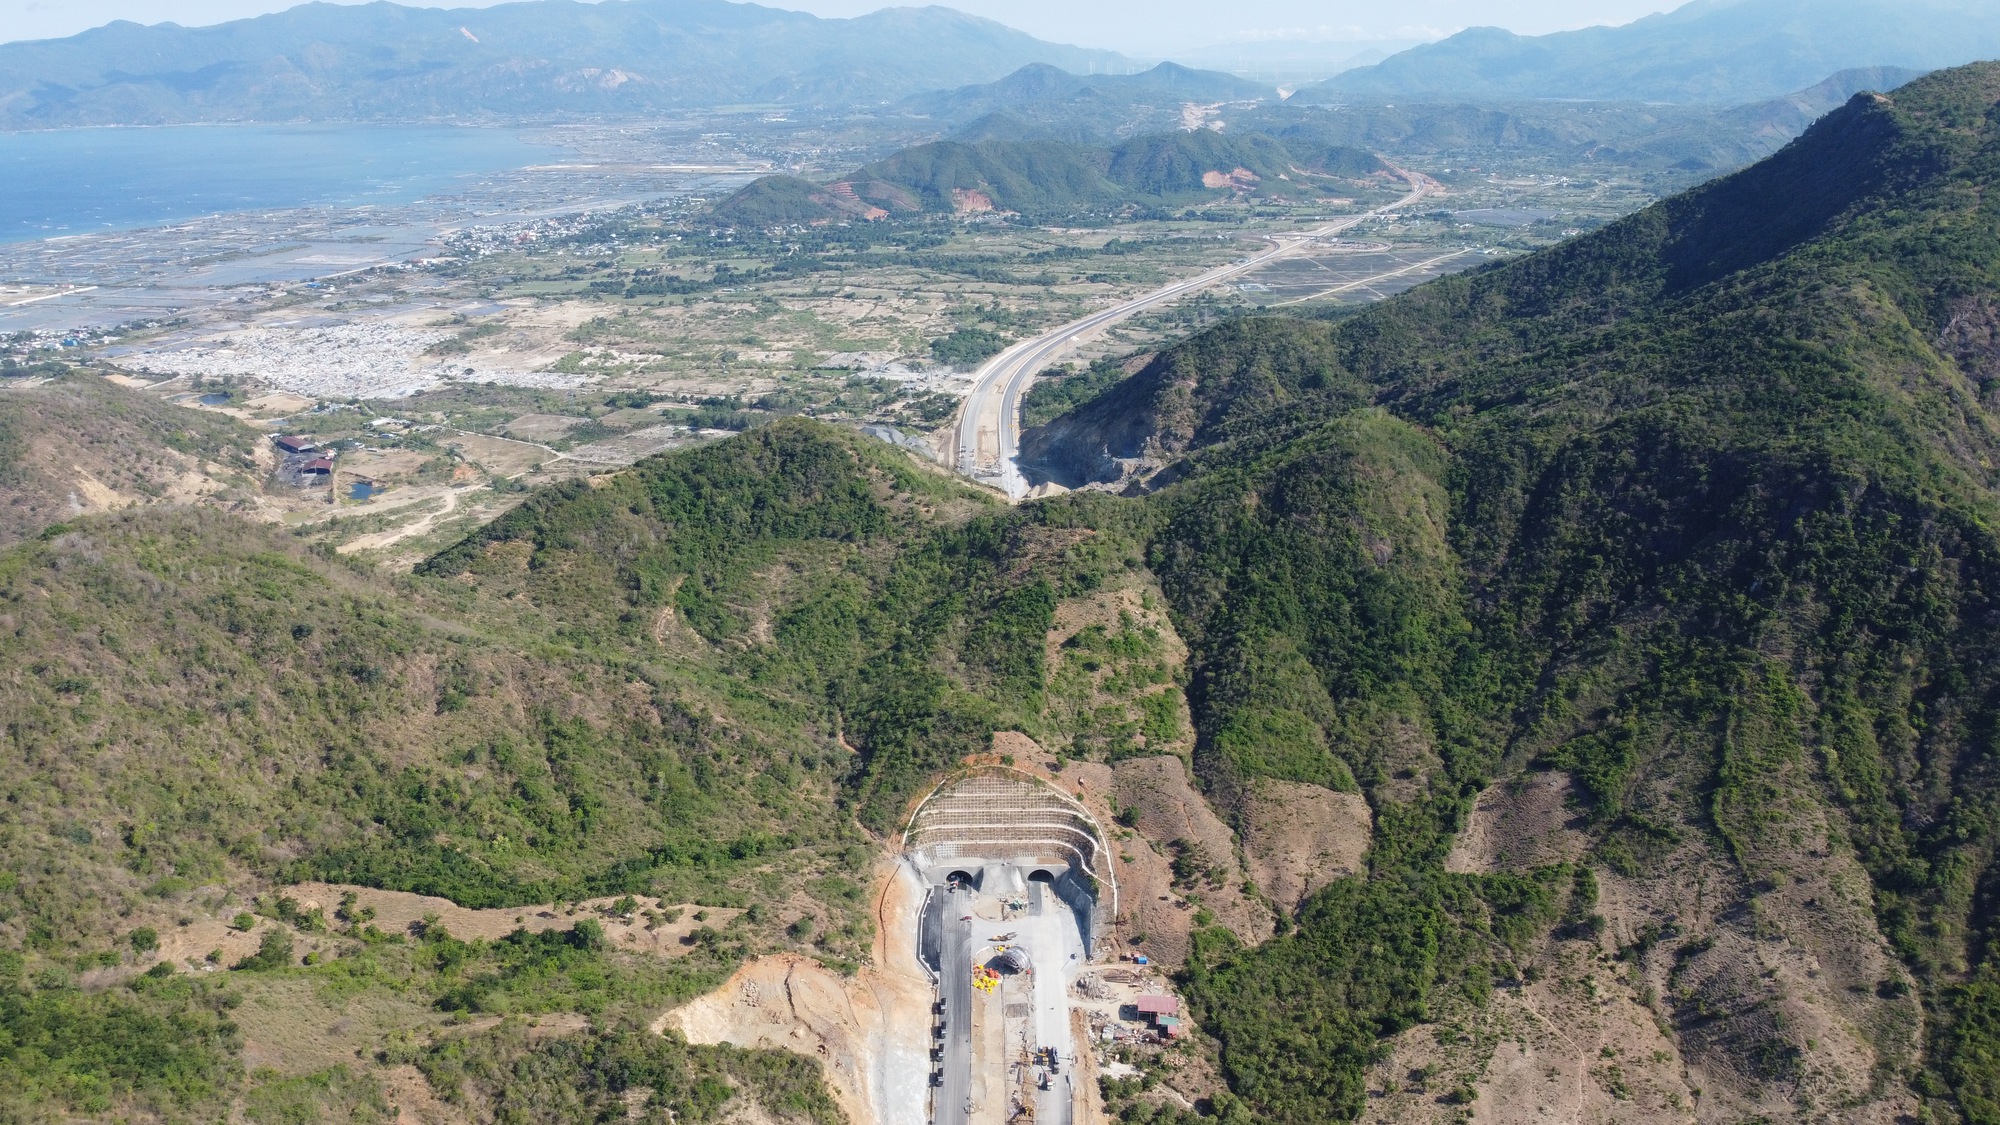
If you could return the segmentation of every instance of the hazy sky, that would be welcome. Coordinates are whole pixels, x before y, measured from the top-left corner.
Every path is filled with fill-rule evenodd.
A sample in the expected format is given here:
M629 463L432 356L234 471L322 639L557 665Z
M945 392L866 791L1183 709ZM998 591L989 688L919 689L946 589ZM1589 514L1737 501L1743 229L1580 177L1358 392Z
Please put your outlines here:
M953 0L948 6L996 19L1047 39L1138 53L1161 52L1220 42L1277 38L1340 40L1436 37L1468 26L1495 25L1530 34L1590 25L1622 23L1677 4L1680 0L1231 0L1227 4L1206 0ZM287 8L294 0L0 0L0 41L65 36L115 19L200 25ZM773 6L811 11L824 16L852 16L886 6L881 0L766 0ZM401 0L406 3L446 7L489 6L493 0Z

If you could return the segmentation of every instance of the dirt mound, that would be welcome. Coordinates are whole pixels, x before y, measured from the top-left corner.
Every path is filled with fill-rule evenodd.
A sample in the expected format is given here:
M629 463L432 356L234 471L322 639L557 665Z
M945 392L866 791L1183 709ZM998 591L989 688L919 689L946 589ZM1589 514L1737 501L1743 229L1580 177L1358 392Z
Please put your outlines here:
M991 744L991 754L1003 762L1009 758L1014 759L1014 766L1043 776L1047 771L1037 768L1046 754L1042 747L1027 735L1016 731L998 731L993 734Z
M925 889L905 866L885 865L878 880L875 964L845 978L808 958L790 954L762 958L742 966L721 988L661 1017L654 1030L675 1029L692 1043L779 1048L821 1060L834 1095L850 1119L860 1125L923 1125L927 1120L928 1035L932 987L915 951L917 920Z
M1565 772L1526 773L1511 781L1490 786L1479 796L1468 823L1447 859L1447 870L1454 873L1475 874L1528 870L1539 866L1580 860L1589 846L1582 829L1584 816L1572 806L1573 785Z
M1372 811L1360 795L1333 791L1311 784L1262 779L1248 790L1243 808L1243 850L1250 877L1279 907L1290 912L1314 891L1339 878L1359 871L1372 836Z

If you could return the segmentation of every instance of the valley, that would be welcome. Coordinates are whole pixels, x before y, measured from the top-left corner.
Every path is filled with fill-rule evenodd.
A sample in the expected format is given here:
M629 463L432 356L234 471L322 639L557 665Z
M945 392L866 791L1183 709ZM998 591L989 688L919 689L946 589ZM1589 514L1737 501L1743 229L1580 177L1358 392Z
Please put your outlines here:
M1235 75L1110 62L935 8L843 22L763 9L639 4L412 14L397 58L431 67L369 84L330 27L368 28L404 9L312 9L234 29L120 32L264 52L267 78L312 42L319 85L284 87L302 116L336 96L420 97L453 122L503 94L545 107L514 139L564 154L394 198L329 200L0 243L0 1120L455 1125L616 1120L734 1125L1188 1125L2000 1123L2000 1008L1991 892L2000 876L2000 538L2000 65L1847 71L1799 91L1787 61L1740 106L1366 94L1466 44L1454 38L1285 97ZM744 22L673 42L701 65L682 82L604 61L583 15L641 39L720 11ZM980 65L959 89L795 60L891 56L914 39ZM5 113L84 121L134 102L131 73L73 74L72 94L14 98ZM228 113L247 96L227 67L201 95L162 86L146 113ZM52 58L70 47L0 48L0 86ZM1712 26L1706 5L1605 44ZM488 65L540 36L547 73ZM751 27L793 71L745 69Z

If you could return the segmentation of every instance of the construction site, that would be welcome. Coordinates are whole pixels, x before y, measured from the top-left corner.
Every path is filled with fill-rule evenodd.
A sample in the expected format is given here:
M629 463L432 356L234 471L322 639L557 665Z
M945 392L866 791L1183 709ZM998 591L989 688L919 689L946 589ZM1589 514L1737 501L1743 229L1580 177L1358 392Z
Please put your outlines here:
M1102 829L1084 806L1039 777L1000 767L985 767L946 780L918 807L904 836L904 858L928 887L920 921L919 955L934 978L929 1120L937 1125L989 1125L1028 1120L1061 1124L1087 1120L1096 1067L1089 1063L1088 1032L1070 1003L1070 990L1090 962L1117 909L1117 888Z
M876 870L876 933L871 963L847 975L793 952L746 962L722 987L661 1016L654 1029L675 1031L692 1042L781 1048L819 1059L835 1096L850 1119L865 1125L1014 1125L1022 1122L1107 1123L1098 1078L1130 1074L1130 1051L1178 1041L1187 1031L1164 972L1114 934L1131 926L1113 865L1122 861L1083 782L994 765L972 765L951 775L914 806L897 846Z

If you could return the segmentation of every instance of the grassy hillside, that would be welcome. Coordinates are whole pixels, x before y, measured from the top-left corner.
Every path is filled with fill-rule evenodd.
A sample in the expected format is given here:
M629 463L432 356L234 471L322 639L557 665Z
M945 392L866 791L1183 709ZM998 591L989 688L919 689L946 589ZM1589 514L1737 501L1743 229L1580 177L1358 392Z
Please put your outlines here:
M17 541L62 518L105 508L204 497L223 505L249 501L260 491L263 472L253 459L266 448L268 438L226 416L186 409L112 386L92 374L78 372L35 386L0 386L0 547Z
M1647 941L1626 954L1653 1007L1724 1106L1799 1106L1830 1097L1921 1100L1935 1119L1998 1120L1989 910L1999 795L1983 768L1998 728L1998 502L2000 214L1993 209L2000 66L1935 74L1888 98L1861 96L1772 160L1537 257L1431 285L1341 322L1258 321L1228 326L1165 352L1132 379L1049 425L1120 455L1153 457L1149 553L1189 643L1200 770L1219 796L1262 778L1361 783L1378 815L1370 872L1306 905L1293 935L1251 952L1216 938L1189 980L1235 1089L1273 1120L1320 1121L1359 1113L1376 1040L1525 972L1527 950L1498 938L1506 900L1544 926L1565 910L1560 871L1537 872L1541 889L1469 885L1442 864L1475 794L1491 779L1559 769L1576 778L1593 862L1640 904L1639 922L1688 935L1678 950ZM1820 988L1801 977L1788 1000L1711 962L1733 940L1815 951L1827 968L1880 941L1915 975L1931 1030L1918 1058L1894 975L1865 1003L1826 993L1864 1053L1912 1084L1850 1084L1826 1043L1759 1014ZM1872 904L1837 943L1823 942L1826 879L1856 861L1872 881ZM1713 914L1675 914L1664 870L1703 870L1725 901Z

